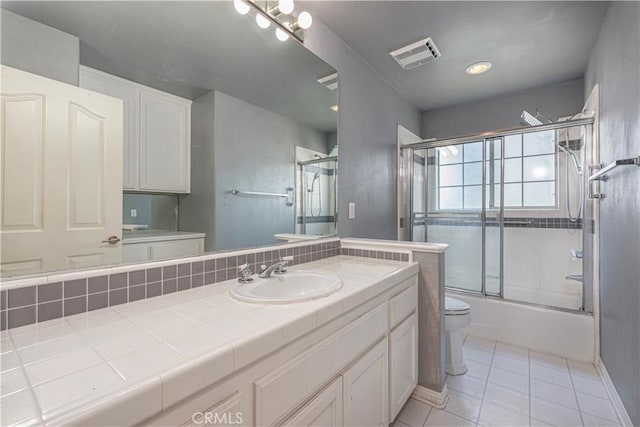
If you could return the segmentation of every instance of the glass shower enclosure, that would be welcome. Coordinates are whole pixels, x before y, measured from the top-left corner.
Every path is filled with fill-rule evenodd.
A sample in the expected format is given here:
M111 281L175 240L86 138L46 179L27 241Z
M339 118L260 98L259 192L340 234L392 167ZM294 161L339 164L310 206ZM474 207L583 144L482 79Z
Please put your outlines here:
M311 235L335 235L337 231L337 193L338 161L337 157L322 157L304 161L298 163L297 179L298 184L296 211L296 233Z
M401 147L401 231L403 240L445 243L449 245L445 258L445 285L449 289L561 309L591 311L591 283L585 283L582 263L584 218L574 214L590 202L583 194L587 182L584 167L586 146L590 141L592 119L581 119L559 123L514 129L446 140L418 142Z

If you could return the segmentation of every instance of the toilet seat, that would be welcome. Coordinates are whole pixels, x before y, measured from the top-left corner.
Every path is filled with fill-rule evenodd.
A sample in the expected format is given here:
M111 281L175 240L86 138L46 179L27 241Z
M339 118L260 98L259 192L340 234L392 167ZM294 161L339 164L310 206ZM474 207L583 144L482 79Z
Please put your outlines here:
M470 305L462 301L449 297L445 297L445 315L466 315L470 313Z

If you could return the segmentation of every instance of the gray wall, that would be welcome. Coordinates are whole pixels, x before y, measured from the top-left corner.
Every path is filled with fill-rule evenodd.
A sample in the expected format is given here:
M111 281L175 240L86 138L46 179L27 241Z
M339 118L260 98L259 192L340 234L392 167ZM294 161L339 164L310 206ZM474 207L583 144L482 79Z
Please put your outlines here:
M377 72L354 51L340 39L322 22L314 16L314 24L306 33L305 44L309 49L339 71L339 98L338 127L339 159L338 192L338 234L342 237L355 237L396 239L397 220L396 195L396 157L397 123L418 134L420 125L420 113L394 90ZM348 220L347 202L356 202L356 219Z
M584 83L582 79L578 79L512 93L479 101L428 111L422 113L421 134L423 138L436 138L440 139L520 126L520 116L523 110L527 110L533 114L537 109L553 120L563 116L572 115L580 111L584 103Z
M287 187L295 187L295 158L294 147L298 145L324 152L327 145L327 134L296 121L256 106L220 92L216 91L197 99L192 106L192 194L180 197L180 230L200 231L206 232L205 247L208 251L274 244L274 233L294 233L294 206L286 206L284 199L269 197L238 197L228 193L233 189L267 192L284 193Z
M123 224L147 225L149 229L172 230L177 230L178 222L178 195L174 194L153 194L131 193L123 193ZM136 209L136 217L131 216L131 209Z
M635 426L640 424L640 280L640 168L626 165L609 174L609 180L600 187L607 196L600 204L600 259L601 301L601 357ZM606 163L622 158L640 156L640 61L639 42L640 2L613 2L603 23L599 37L590 59L585 80L585 93L589 93L595 83L600 83L600 160Z
M28 19L1 8L1 36L1 63L15 68L74 85L78 85L79 59L79 42L78 38L53 28Z

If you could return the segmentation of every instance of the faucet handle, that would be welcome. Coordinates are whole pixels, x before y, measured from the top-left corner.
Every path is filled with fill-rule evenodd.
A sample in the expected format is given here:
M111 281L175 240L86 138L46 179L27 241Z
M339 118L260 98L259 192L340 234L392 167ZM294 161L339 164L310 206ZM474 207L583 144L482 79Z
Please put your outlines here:
M285 257L280 257L279 262L277 269L272 273L277 274L283 274L287 272L286 267L290 266L289 265L289 262L293 261L294 257L292 256L283 256Z
M253 278L251 277L252 273L250 267L248 263L243 264L237 267L239 272L241 276L238 280L239 283L247 283L253 281Z

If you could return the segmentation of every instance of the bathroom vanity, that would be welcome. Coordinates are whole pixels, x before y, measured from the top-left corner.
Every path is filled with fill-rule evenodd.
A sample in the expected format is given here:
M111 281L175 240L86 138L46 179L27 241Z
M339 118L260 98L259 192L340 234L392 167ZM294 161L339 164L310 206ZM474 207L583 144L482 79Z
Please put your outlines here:
M415 388L418 378L417 263L344 256L335 256L294 267L294 271L304 270L340 277L342 288L329 296L301 303L281 305L265 305L240 302L232 298L229 291L237 279L103 309L3 332L3 344L19 347L26 344L45 349L54 338L68 343L67 353L36 364L26 364L16 372L27 377L15 379L29 384L21 394L24 401L10 407L17 419L50 425L202 425L207 423L221 425L386 425L392 421ZM31 392L39 402L29 402Z
M152 230L144 230L142 231L123 231L123 244L122 257L124 262L132 262L162 259L184 256L192 256L204 253L204 243L205 233L200 233L180 231Z

